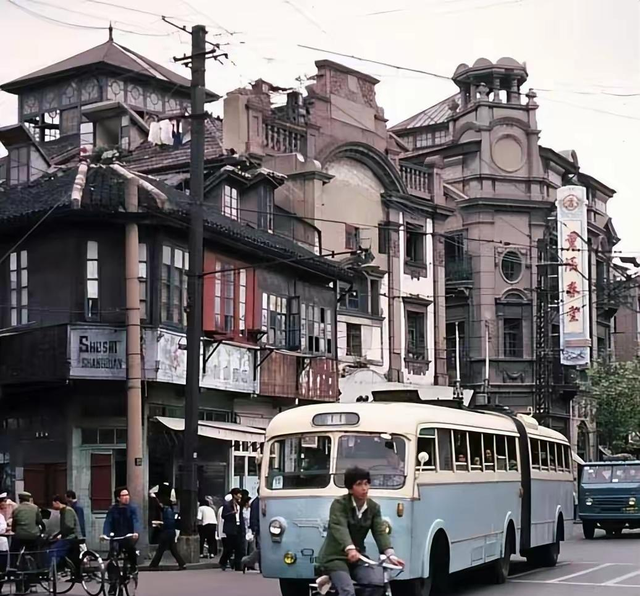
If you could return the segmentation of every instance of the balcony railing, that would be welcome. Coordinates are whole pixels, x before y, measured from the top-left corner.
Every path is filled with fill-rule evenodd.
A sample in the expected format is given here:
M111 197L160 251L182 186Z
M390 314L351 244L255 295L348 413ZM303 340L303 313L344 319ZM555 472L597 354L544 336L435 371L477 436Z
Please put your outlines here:
M464 255L454 260L445 259L445 278L447 283L452 282L471 282L473 278L472 258L468 255Z
M406 186L409 191L423 197L431 198L433 190L432 179L432 174L426 168L406 163L402 163L400 166L400 174Z
M304 153L306 149L306 133L302 130L298 130L293 126L282 123L274 122L264 122L263 131L263 144L266 149L278 153Z

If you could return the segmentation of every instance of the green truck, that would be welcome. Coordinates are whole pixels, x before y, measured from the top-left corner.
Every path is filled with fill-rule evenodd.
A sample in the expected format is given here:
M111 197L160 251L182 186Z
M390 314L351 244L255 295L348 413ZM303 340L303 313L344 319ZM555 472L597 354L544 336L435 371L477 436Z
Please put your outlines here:
M582 522L584 537L593 540L597 526L605 530L608 536L620 535L625 528L631 529L640 528L640 460L616 460L610 461L585 463L581 469L578 496L578 515Z

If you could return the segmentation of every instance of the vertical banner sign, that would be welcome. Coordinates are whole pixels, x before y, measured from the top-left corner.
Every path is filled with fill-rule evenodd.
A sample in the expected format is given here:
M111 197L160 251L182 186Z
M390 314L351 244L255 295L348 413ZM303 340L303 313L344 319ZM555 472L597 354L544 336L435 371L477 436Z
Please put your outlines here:
M577 186L567 186L557 189L557 214L559 258L562 263L559 267L560 309L560 336L561 364L566 365L588 365L590 361L589 286L587 230L587 205L585 188Z

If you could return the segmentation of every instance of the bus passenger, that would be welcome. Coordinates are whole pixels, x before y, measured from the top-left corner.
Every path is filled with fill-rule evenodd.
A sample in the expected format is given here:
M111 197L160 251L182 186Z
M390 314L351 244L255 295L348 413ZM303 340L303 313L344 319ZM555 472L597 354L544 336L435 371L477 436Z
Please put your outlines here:
M382 568L378 567L374 568L365 566L359 562L360 553L365 554L365 540L370 530L380 552L388 556L393 563L404 567L404 562L396 557L382 519L380 505L368 497L371 481L369 471L353 466L345 471L345 486L349 493L334 500L331 506L328 533L318 557L318 565L321 571L328 574L339 596L355 596L354 582L370 588L362 593L371 596L383 586L383 577Z
M457 457L457 462L460 463L466 464L466 457L463 453L459 453Z

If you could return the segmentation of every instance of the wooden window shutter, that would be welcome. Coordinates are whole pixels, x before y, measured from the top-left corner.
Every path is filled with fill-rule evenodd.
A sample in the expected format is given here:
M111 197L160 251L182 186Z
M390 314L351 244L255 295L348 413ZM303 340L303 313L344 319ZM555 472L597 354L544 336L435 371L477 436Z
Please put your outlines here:
M104 511L108 510L112 502L112 454L98 453L91 453L91 499L92 511Z

